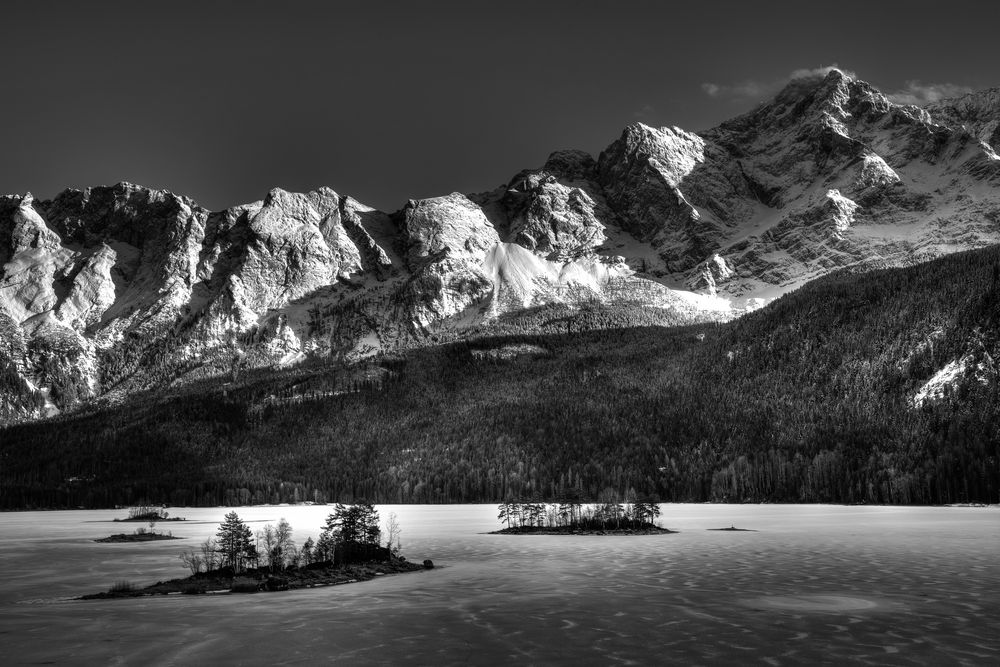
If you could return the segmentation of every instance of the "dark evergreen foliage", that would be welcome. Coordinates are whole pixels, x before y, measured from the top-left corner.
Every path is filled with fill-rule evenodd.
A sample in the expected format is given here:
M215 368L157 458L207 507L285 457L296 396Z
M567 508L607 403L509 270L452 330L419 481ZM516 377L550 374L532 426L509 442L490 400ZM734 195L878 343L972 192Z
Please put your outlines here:
M566 325L558 308L541 309L500 323L474 337L346 368L330 366L243 374L164 396L139 396L126 404L0 431L0 507L126 506L142 500L179 506L371 499L377 502L491 502L520 497L547 499L657 496L666 501L761 501L883 503L1000 502L1000 398L996 364L1000 326L1000 249L995 247L951 256L907 268L861 274L841 273L814 282L762 310L725 325L653 326L585 331ZM986 382L966 376L945 399L914 408L912 395L944 365L965 357ZM620 304L605 312L590 307L582 316L619 325L637 324ZM483 355L479 351L519 347L543 350L545 354Z
M235 511L230 511L225 517L217 534L217 550L221 557L221 567L231 568L233 572L241 572L252 564L256 565L256 561L258 556L252 533L249 528L239 517Z
M592 506L565 499L557 504L534 502L514 502L506 501L498 505L498 519L503 527L499 532L523 533L527 532L572 533L576 532L657 531L672 532L656 526L656 520L660 514L659 505L648 498L625 503L610 499Z

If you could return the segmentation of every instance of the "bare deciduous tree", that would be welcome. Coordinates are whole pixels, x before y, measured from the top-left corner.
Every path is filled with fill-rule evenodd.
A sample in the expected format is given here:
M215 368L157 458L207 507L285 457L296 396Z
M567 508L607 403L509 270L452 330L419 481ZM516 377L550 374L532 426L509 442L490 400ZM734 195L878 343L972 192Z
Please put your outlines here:
M258 553L262 555L268 567L274 572L284 569L290 560L295 558L295 546L292 537L293 530L290 524L282 517L274 527L270 523L257 532Z
M188 567L192 575L197 575L204 564L204 560L201 553L192 548L184 551L179 556L179 558L186 567Z
M274 572L275 568L273 560L276 542L275 528L272 525L268 524L256 532L257 546L257 551L266 565Z
M401 532L401 528L396 513L390 512L386 520L384 526L384 531L387 536L386 546L392 554L398 556L401 550L401 542L400 538Z
M272 557L272 570L276 561L279 570L285 567L287 559L293 556L295 552L295 546L292 536L293 531L291 526L284 518L280 518L275 529L275 545Z
M217 541L213 538L209 537L199 546L201 558L207 573L214 570L219 566L218 555L219 557Z

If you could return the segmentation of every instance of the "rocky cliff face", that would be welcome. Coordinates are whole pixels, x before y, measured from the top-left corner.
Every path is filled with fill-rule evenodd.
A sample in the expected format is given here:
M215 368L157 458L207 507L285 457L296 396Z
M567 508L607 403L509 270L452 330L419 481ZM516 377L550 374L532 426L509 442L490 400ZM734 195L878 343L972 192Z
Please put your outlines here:
M597 164L591 156L580 151L560 151L552 154L541 169L523 171L514 177L506 187L474 197L506 242L520 245L545 258L552 259L575 257L592 254L607 240L606 227L618 224L615 215L608 206L601 187L597 182Z
M556 151L541 168L522 171L496 191L412 201L391 216L325 188L304 195L274 189L261 201L211 213L185 197L128 184L66 191L51 201L37 201L28 194L0 198L0 423L51 414L88 400L264 365L287 364L311 357L355 357L426 341L438 331L483 324L504 313L551 303L618 301L662 309L678 322L727 318L839 267L899 265L1000 241L1000 158L997 154L999 103L996 89L921 108L896 106L870 85L835 71L825 78L794 81L771 102L705 133L633 124L596 159L579 151Z
M984 143L989 145L994 151L1000 152L1000 88L995 88L968 94L958 98L947 100L928 106L926 110L934 120L955 128L962 128Z
M737 297L771 297L836 268L861 264L896 265L927 259L960 246L976 247L1000 241L1000 161L989 142L999 108L994 94L925 109L897 106L869 85L834 71L824 78L792 81L775 99L748 113L698 136L675 128L656 129L634 124L600 156L600 174L609 202L639 238L648 239L662 261L652 272L664 282Z

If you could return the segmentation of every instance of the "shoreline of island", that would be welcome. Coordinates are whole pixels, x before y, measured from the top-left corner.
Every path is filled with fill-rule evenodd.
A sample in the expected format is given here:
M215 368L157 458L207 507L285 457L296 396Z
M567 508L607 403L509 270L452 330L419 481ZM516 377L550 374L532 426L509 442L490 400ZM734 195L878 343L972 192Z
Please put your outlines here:
M380 577L434 569L435 565L429 559L419 564L400 557L389 561L356 563L345 565L336 565L331 562L314 563L300 568L289 568L277 573L260 568L235 573L225 570L199 573L188 577L157 582L138 589L127 582L119 582L106 592L87 594L72 599L77 600L94 600L125 599L177 594L195 595L208 594L212 595L288 591L347 584L367 581Z
M636 535L676 534L680 532L656 526L637 528L620 528L588 529L571 526L517 526L489 532L484 534L495 535L538 535L561 536L613 536Z

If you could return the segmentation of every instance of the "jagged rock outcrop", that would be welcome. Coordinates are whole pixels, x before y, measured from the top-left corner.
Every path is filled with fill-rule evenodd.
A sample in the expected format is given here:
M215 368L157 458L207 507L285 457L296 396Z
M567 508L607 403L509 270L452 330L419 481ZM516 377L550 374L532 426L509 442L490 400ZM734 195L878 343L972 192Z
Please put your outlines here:
M597 182L597 165L593 157L580 151L567 151L552 153L541 169L523 171L514 177L507 186L490 193L472 196L500 232L505 242L518 244L550 259L565 259L594 253L607 239L606 228L615 225L616 221Z
M273 189L263 201L214 213L172 194L120 182L117 186L65 192L50 202L38 202L29 196L0 199L0 246L4 262L0 291L0 310L8 326L29 343L4 352L23 382L20 394L49 388L55 405L65 407L93 396L175 380L193 367L222 364L208 372L219 372L248 345L257 343L281 357L301 344L293 330L273 324L272 319L287 319L287 313L277 313L364 273L377 279L391 269L394 250L381 247L394 227L388 217L328 189L300 195ZM269 341L253 338L261 327L269 332Z
M975 132L986 132L997 108L991 95L926 110L896 105L868 84L835 70L825 77L794 80L770 102L698 136L675 128L652 128L634 123L600 157L600 175L608 203L630 232L650 242L662 263L651 271L668 285L697 285L699 289L737 297L774 296L832 269L874 262L884 265L911 263L950 251L945 240L961 237L963 247L976 247L1000 241L1000 162L992 149L964 128L949 126L950 119L975 117ZM716 256L724 259L728 272L710 270Z
M492 283L482 270L482 256L499 243L499 236L479 206L460 193L454 193L448 196L409 202L401 214L403 231L407 242L406 257L407 267L412 275L405 288L405 298L413 304L413 313L418 325L425 329L438 320L458 314L473 305L482 302L493 288Z
M391 216L327 188L303 194L274 189L261 201L212 212L182 196L129 184L66 191L49 202L18 195L0 197L0 422L37 417L86 401L263 365L288 364L313 356L360 356L426 341L439 332L481 324L508 312L554 303L570 305L612 301L662 309L681 322L730 317L840 267L899 265L1000 241L1000 158L997 154L998 91L991 90L921 108L897 105L868 84L835 71L824 77L794 80L770 102L704 133L632 124L595 159L579 150L556 151L540 168L524 170L493 192L415 200Z
M1000 87L976 92L953 99L946 100L930 105L926 109L933 121L953 127L962 127L980 141L988 145L995 151L1000 152Z
M717 243L723 227L719 215L706 215L695 207L689 199L690 194L719 186L721 191L730 189L731 183L715 167L717 162L705 156L715 151L701 137L677 128L653 128L638 123L628 126L620 138L600 155L599 176L610 205L618 214L626 231L642 241L650 242L665 262L667 272L681 272L691 268ZM739 196L728 196L730 202L742 201ZM681 185L698 184L686 192ZM717 213L724 219L728 213L720 209Z
M691 289L703 291L713 295L717 294L717 285L725 281L735 274L724 258L717 254L713 254L710 258L700 264L688 284Z

